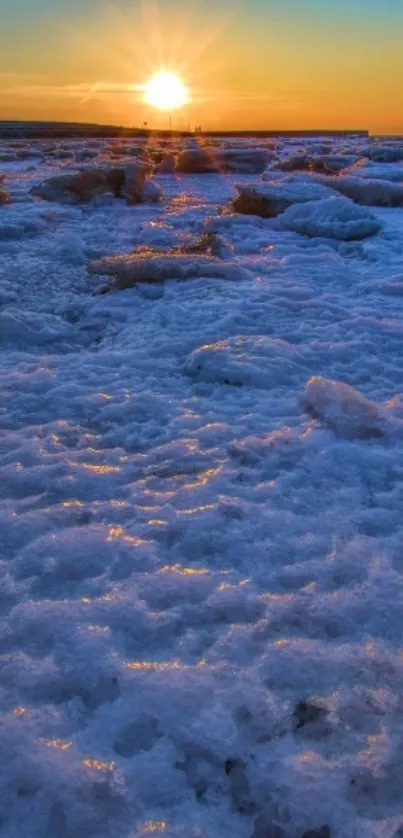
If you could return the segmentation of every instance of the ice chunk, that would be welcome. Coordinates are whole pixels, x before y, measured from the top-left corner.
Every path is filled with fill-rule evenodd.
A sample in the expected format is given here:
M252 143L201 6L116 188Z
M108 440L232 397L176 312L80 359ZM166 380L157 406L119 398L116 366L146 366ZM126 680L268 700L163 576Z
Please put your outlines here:
M104 193L108 188L105 174L102 169L87 169L74 174L69 174L57 175L46 180L41 184L32 188L32 194L44 200L51 201L87 202L93 199L97 195Z
M375 164L368 160L361 164L361 162L349 170L348 174L352 176L356 176L361 178L378 179L385 181L390 181L399 183L403 181L403 165L398 163L397 164L383 163Z
M356 203L369 206L378 206L399 207L403 206L403 184L395 183L386 180L363 178L347 175L349 176L331 177L321 177L319 182L328 184L333 189L343 195L351 199Z
M226 384L234 386L247 385L258 387L273 387L292 383L295 379L296 367L294 358L295 352L293 347L285 341L272 339L262 336L244 336L240 335L216 343L203 346L192 352L185 364L184 372L193 379L214 383Z
M375 145L370 151L369 155L371 160L381 163L391 163L403 160L403 143L391 143L389 144Z
M144 168L138 164L131 164L124 168L114 167L107 169L95 167L81 170L77 173L57 175L32 188L31 193L44 200L74 203L81 202L88 202L97 196L109 192L113 193L117 197L124 197L129 204L158 201L161 196L161 191L157 185L150 181L146 181Z
M9 198L7 193L3 185L4 177L0 175L0 205L8 203Z
M174 173L175 167L176 162L173 154L166 153L162 158L159 163L158 168L158 173L162 175L169 175Z
M295 178L280 182L275 181L258 184L236 184L239 195L232 201L232 210L237 213L257 215L266 218L275 217L295 203L301 203L309 201L318 201L331 196L332 192L322 185L308 177L306 178Z
M162 195L160 188L154 182L149 180L145 181L145 175L143 167L138 164L129 164L123 171L123 182L120 186L120 192L129 204L133 204L145 202L150 203L158 202Z
M320 376L314 376L308 383L301 401L301 405L304 411L314 418L327 425L339 435L344 437L361 439L378 438L384 434L386 423L386 417L381 407L369 400L361 393L343 382L329 380Z
M354 164L357 159L357 155L342 155L326 154L310 155L306 153L302 153L287 158L277 163L273 168L284 172L297 171L309 171L326 174L335 174Z
M378 232L381 226L380 221L364 208L356 206L353 202L345 198L337 197L331 197L324 200L313 201L289 207L281 216L280 221L281 227L285 230L292 231L308 237L322 237L346 241L363 239Z
M179 154L176 164L176 172L186 174L216 174L224 171L251 174L258 174L264 171L271 156L269 151L265 149L244 148L240 149L233 148L225 149L204 149L199 147L194 149L187 149Z
M114 282L101 290L105 292L111 290L121 290L130 288L139 283L156 283L168 280L185 280L203 277L217 279L238 281L249 277L248 272L242 269L234 262L224 262L217 258L202 255L192 256L180 254L161 255L153 253L147 254L138 254L134 253L113 257L105 257L91 262L88 267L89 273L114 276Z

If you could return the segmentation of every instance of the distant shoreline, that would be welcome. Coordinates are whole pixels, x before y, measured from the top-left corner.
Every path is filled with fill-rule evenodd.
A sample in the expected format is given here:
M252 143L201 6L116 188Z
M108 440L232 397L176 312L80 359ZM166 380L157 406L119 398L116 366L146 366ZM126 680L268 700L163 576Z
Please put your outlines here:
M196 137L200 134L187 131L174 131L94 124L32 121L0 121L0 139L73 139L88 138L146 138L150 136L158 136L165 139L172 136L179 137ZM320 137L349 136L370 137L370 132L365 129L332 130L316 128L307 130L285 130L281 129L271 130L254 129L242 130L218 130L201 132L203 137L228 137L239 138L257 137L261 138L282 137Z

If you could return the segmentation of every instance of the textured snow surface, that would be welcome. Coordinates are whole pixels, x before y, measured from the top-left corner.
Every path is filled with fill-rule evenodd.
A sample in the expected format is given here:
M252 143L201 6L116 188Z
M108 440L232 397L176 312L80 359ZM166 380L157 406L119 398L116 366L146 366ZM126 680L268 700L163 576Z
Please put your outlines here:
M272 188L299 201L274 219L231 213L240 174L157 175L162 202L128 206L124 195L96 194L89 203L45 203L31 191L54 176L75 174L89 160L91 166L129 165L138 159L152 173L169 160L168 172L184 149L179 144L145 147L133 140L2 144L0 182L10 200L0 207L0 633L0 838L144 838L153 833L172 838L392 838L402 834L403 720L403 208L362 208L341 195L314 201L308 188L321 189L310 174L271 173L273 185L246 174L244 182L258 190ZM330 138L266 142L277 163L295 157L323 159L322 171L341 161L355 161L354 176L398 182L400 143ZM222 157L252 165L265 143L251 139L216 146ZM92 271L109 274L116 294L97 295L102 278Z
M357 206L348 199L332 197L322 200L305 202L292 205L281 215L280 222L283 229L292 231L308 237L322 237L347 241L363 239L378 232L380 228L380 224L377 218L365 209Z

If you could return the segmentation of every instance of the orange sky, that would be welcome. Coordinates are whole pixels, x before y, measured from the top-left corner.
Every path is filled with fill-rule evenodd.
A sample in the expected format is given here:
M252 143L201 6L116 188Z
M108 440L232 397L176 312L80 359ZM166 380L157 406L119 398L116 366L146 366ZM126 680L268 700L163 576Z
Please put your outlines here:
M0 118L93 121L140 126L146 120L150 127L166 127L167 116L145 106L135 86L144 84L152 73L166 66L182 74L190 89L193 103L174 115L174 127L199 124L206 128L367 128L376 133L403 133L403 61L400 54L403 29L403 4L398 0L253 0L117 0L107 3L89 0L0 0Z

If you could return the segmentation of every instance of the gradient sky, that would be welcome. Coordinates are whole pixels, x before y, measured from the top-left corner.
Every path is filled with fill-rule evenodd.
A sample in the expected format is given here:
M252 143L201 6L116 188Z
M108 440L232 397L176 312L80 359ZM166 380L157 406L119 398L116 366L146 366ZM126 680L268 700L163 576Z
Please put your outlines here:
M167 117L142 104L142 94L133 86L144 84L149 77L163 66L180 72L192 92L192 104L174 116L174 127L199 124L206 128L367 128L375 133L403 133L403 0L110 0L0 0L0 119L41 119L89 121L134 125L147 121L150 127L165 127Z

